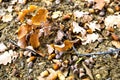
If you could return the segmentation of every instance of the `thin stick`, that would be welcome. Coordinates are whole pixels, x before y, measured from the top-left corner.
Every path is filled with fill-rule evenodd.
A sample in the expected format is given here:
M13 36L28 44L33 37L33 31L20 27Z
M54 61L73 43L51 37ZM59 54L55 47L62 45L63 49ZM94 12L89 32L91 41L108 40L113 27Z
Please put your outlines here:
M100 55L111 54L115 54L119 52L120 50L120 48L117 49L111 48L106 51L102 52L101 51L97 52L89 53L82 54L77 51L73 45L73 51L74 49L75 53L74 55L83 56L87 56Z
M28 48L20 48L20 46L18 46L14 40L8 39L8 41L14 45L22 50L27 51L29 51L35 55L38 54L37 52Z

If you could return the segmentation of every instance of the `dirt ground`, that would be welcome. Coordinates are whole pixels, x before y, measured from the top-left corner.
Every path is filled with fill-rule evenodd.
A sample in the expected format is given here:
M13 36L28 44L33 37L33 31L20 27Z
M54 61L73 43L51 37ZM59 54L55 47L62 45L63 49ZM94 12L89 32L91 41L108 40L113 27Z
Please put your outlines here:
M58 68L60 69L55 70L55 71L59 70L68 73L65 75L65 80L119 80L120 78L120 57L119 52L115 54L109 54L85 56L76 56L73 54L77 51L76 50L80 53L86 54L89 53L102 51L103 52L108 50L111 48L117 48L115 47L114 47L111 41L115 40L116 41L120 41L115 39L111 34L115 33L115 37L120 37L120 30L118 27L114 28L114 31L105 29L105 18L110 15L114 15L119 13L120 10L118 10L114 9L114 6L119 5L120 5L120 1L118 0L111 0L106 6L105 4L103 10L99 10L95 9L92 13L91 9L93 8L91 3L86 2L91 0L62 0L59 2L60 0L38 0L34 1L26 0L25 4L16 2L15 4L11 4L11 1L15 1L13 0L3 0L0 4L0 34L0 42L4 43L7 47L7 51L12 50L19 54L18 55L16 59L12 60L12 62L7 64L7 65L0 64L0 80L43 80L64 80L64 79L60 79L59 77L55 79L42 78L38 78L42 72L48 69L54 68L53 65L57 60L63 63L63 61L68 60L67 67L62 66ZM37 6L46 8L48 11L48 16L49 16L47 20L51 22L52 27L49 35L49 31L47 36L43 36L39 38L40 42L40 46L39 49L43 52L41 53L47 55L43 57L41 57L38 53L37 55L33 54L24 54L24 50L14 44L13 44L8 40L13 40L16 44L18 40L17 37L17 33L16 33L19 27L22 23L21 22L17 20L18 14L18 13L24 9L28 9L29 5L35 5ZM59 44L63 43L67 39L75 41L77 38L77 40L82 38L77 37L76 39L76 36L80 36L82 34L77 34L70 32L71 27L71 23L73 23L73 21L78 22L80 26L84 26L84 29L87 29L84 23L88 23L92 21L98 21L98 23L102 26L100 31L98 30L91 32L93 33L97 33L99 34L101 38L100 39L93 42L91 42L85 45L82 45L82 41L80 40L74 43L74 47L64 52L60 52L63 54L60 58L48 59L48 49L46 45L48 44L52 44L54 43ZM83 18L76 18L72 15L76 10L88 12L90 12L89 16L93 16L91 17L87 17L87 19ZM60 39L60 43L55 41L57 34L59 30L63 31L66 36L65 35L61 41ZM4 12L6 14L10 13L13 17L14 18L10 21L4 22L4 20L2 20ZM55 20L52 16L54 11L55 12L60 10L60 14L62 11L62 16L60 15ZM35 56L34 60L27 61L31 56ZM11 6L12 6L13 10L11 12L6 10ZM64 15L68 14L72 14L67 18L65 18ZM106 9L109 8L113 10L113 12ZM74 76L74 78L67 78L71 76ZM56 55L58 52L53 51ZM0 53L1 55L4 51ZM83 69L83 71L79 71ZM118 46L120 46L119 43ZM71 68L74 67L74 69ZM72 57L74 56L75 58Z

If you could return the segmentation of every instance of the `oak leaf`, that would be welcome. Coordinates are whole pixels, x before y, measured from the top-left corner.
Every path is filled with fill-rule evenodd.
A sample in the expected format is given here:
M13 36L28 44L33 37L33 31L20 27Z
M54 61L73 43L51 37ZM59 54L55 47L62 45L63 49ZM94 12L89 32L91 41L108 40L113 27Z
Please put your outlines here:
M60 52L70 50L68 49L72 48L73 44L73 41L67 40L66 39L62 45L54 45L54 48Z
M41 22L46 22L47 18L47 13L48 13L47 9L42 8L37 11L36 15L31 18L33 24L36 25L40 25Z
M24 10L18 13L18 15L17 19L21 21L22 23L24 20L25 16L31 12L35 11L37 8L37 6L33 5L31 5L27 8L29 9L24 9Z

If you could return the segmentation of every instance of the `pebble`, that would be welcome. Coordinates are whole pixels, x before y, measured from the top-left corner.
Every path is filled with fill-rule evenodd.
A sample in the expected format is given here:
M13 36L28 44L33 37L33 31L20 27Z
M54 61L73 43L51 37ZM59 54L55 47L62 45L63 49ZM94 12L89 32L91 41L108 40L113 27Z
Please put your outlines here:
M28 73L29 71L29 75L33 70L34 69L29 69Z
M73 56L73 61L77 61L78 59L78 57L77 56Z
M82 78L85 74L86 73L79 73L79 78Z
M98 79L101 79L101 75L99 74L98 73L95 77Z
M99 14L101 17L105 16L105 11L103 10L99 12Z
M46 77L50 74L49 73L46 69L45 71L41 72L40 76L41 74L41 77Z
M32 61L28 63L28 68L32 68L33 66L33 62Z
M80 73L84 73L86 71L82 68L80 68L79 71Z
M62 12L60 11L55 11L57 12L53 12L52 19L57 19L57 18L62 16Z
M17 77L19 77L19 73L17 69L13 69L12 74L10 75Z
M77 68L73 70L73 73L77 74L79 71Z
M92 9L89 9L90 14L91 13L94 13L95 12L94 9L90 8Z

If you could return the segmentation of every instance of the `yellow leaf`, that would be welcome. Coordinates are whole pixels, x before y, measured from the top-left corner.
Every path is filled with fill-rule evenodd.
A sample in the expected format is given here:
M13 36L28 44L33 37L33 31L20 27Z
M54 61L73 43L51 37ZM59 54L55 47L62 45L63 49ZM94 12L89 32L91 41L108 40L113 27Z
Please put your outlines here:
M73 41L65 40L63 44L61 45L54 45L54 48L60 52L62 51L66 51L70 49L70 47L71 49L73 45Z
M42 8L38 10L36 14L36 15L31 18L33 24L36 25L40 25L41 22L45 22L47 19L46 20L48 11L46 9Z
M38 31L34 32L30 35L30 40L29 41L32 47L35 48L39 47L40 43L39 40L39 36Z

